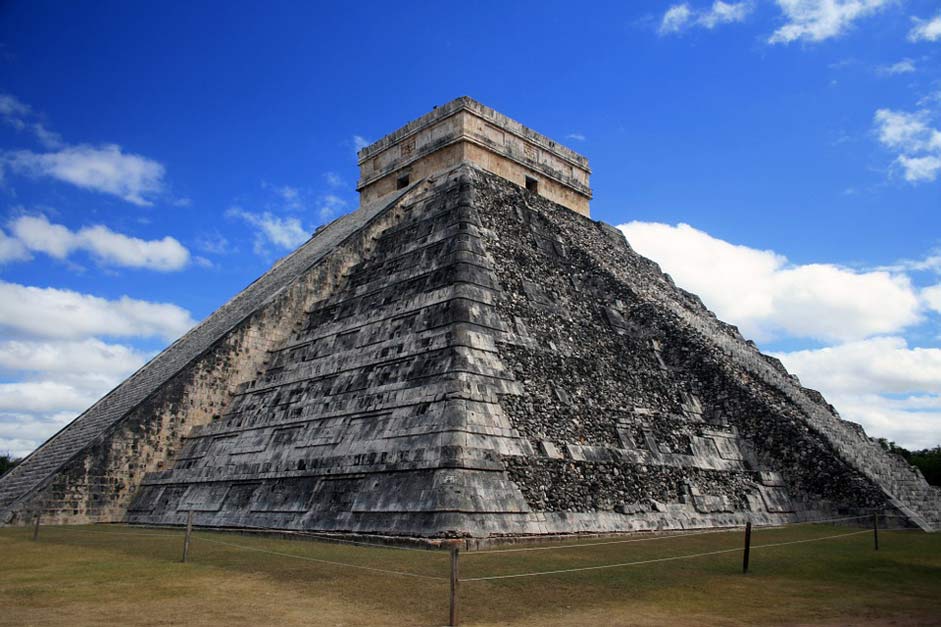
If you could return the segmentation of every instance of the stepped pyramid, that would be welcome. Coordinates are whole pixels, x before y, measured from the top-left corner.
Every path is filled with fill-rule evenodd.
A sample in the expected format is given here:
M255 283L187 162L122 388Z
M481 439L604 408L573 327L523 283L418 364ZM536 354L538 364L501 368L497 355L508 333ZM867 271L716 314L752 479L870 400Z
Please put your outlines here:
M884 452L858 425L841 420L831 406L680 288L652 262L634 253L618 229L589 219L589 169L587 159L469 98L458 98L359 152L361 207L332 223L112 391L0 479L0 524L25 524L39 511L47 522L124 521L151 524L182 524L191 510L198 526L246 526L408 536L465 537L693 528L757 522L775 523L879 512L899 514L928 531L941 525L941 493L899 457Z

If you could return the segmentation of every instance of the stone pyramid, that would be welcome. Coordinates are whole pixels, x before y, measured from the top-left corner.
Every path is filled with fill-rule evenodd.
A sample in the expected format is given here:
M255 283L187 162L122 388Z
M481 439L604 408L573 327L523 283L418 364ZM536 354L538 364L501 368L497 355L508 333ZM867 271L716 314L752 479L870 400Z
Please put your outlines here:
M490 536L689 528L818 519L875 512L896 513L928 531L941 525L941 494L900 458L886 453L855 424L842 420L820 394L808 388L671 281L654 263L634 253L619 230L588 218L588 162L581 156L468 98L459 98L360 151L362 207L333 222L71 423L0 480L0 523L23 524L39 511L50 522L124 521L152 524L182 524L191 510L198 526L243 526L410 536Z

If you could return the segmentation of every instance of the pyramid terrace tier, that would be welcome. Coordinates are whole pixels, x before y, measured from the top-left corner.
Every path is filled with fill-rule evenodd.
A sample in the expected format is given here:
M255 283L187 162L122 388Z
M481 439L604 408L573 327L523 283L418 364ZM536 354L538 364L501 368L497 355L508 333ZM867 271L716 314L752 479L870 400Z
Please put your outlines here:
M164 444L136 482L122 489L133 497L114 502L107 515L137 523L183 525L190 510L197 525L263 527L426 537L476 537L690 528L817 519L892 511L925 528L937 526L940 497L916 471L872 442L858 426L841 420L819 394L801 387L786 371L709 312L696 297L676 287L653 263L633 252L620 233L480 169L463 165L416 184L284 288L284 298L274 299L252 314L281 330L271 335L263 355L240 367L208 405L188 385L164 386L149 406L152 414L131 416L125 429L100 437L105 459L126 460L156 432ZM63 473L45 503L64 520L74 499L107 488L124 470L84 458L85 475ZM226 354L227 339L214 348L216 361ZM164 420L168 404L179 421Z

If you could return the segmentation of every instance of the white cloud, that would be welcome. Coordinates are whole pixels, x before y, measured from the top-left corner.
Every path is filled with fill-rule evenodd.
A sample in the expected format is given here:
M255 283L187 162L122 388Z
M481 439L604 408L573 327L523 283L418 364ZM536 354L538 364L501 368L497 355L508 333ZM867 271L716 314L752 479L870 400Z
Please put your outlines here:
M337 188L344 187L345 183L342 177L338 174L332 171L328 171L323 175L326 182L329 187L333 188Z
M163 190L164 167L160 163L142 156L123 152L120 146L112 144L99 147L86 145L70 146L54 152L40 153L24 150L8 152L4 157L5 165L15 172L34 177L49 177L84 188L114 195L136 205L151 205L152 201L148 198Z
M18 239L10 237L2 230L0 230L0 264L13 261L22 261L29 260L31 256L28 250Z
M878 109L873 117L879 141L886 147L897 153L895 164L903 170L905 179L913 183L934 181L941 172L941 131L930 126L930 113L927 109L914 112L897 111L889 109Z
M35 252L42 252L59 259L64 259L74 251L83 250L91 254L103 264L134 268L143 268L160 271L180 270L188 264L190 257L189 251L175 239L168 236L158 240L144 240L117 233L102 225L86 227L74 232L62 225L50 223L44 215L32 216L21 216L10 223L10 230L26 248Z
M869 434L888 438L910 448L922 448L941 444L941 348L910 348L905 339L898 337L878 337L825 348L777 354L788 369L799 377L804 385L820 390L838 409L843 417L863 424Z
M656 223L633 222L619 226L637 252L656 261L683 287L697 294L722 319L739 326L745 335L763 341L785 336L831 340L854 340L877 334L893 333L921 321L923 303L906 275L882 271L859 272L829 264L791 265L785 257L774 252L735 245L715 238L686 224L672 225Z
M81 406L63 411L27 413L12 411L0 411L0 453L10 453L15 457L22 457L29 453L51 435L60 429L73 419L82 410Z
M26 127L26 123L24 119L31 114L31 108L13 96L8 94L0 94L0 117L8 124L18 129L22 129Z
M0 282L0 326L5 337L0 343L0 372L5 380L0 385L0 451L10 451L16 455L25 455L144 364L152 356L130 346L107 343L93 335L133 337L159 335L171 339L184 331L193 323L186 311L172 305L139 301L126 298L112 301L64 290L32 288Z
M217 231L200 237L197 242L197 247L201 250L210 254L221 255L235 252L227 238Z
M64 408L80 408L89 406L97 400L96 396L87 392L82 392L69 385L52 381L43 381L39 382L0 383L0 411L35 412L49 412Z
M302 209L304 205L301 198L301 193L299 189L295 187L286 185L273 188L274 193L279 197L285 209L295 211Z
M333 218L337 213L341 211L347 206L347 202L341 198L333 194L326 194L320 197L319 203L320 207L318 213L319 217L322 222L326 222Z
M690 23L692 16L692 11L687 3L670 6L662 18L658 31L661 35L666 34L677 33L685 29Z
M927 41L932 42L941 40L941 12L933 18L925 20L915 17L911 18L914 25L908 34L908 39L912 42Z
M568 139L572 139L572 140L581 142L586 140L586 136L584 134L577 132L570 133L565 137Z
M59 373L76 373L92 372L105 375L123 375L140 367L146 360L147 356L128 346L117 344L108 344L94 337L76 341L24 340L12 340L0 341L0 369L11 371L39 371Z
M904 338L892 335L922 320L930 309L941 313L941 284L918 290L901 270L932 270L937 266L936 254L916 261L901 261L890 270L855 271L828 264L794 265L775 252L730 244L684 224L676 225L635 222L619 226L636 251L660 263L679 285L698 294L721 319L739 326L745 335L761 340L811 338L837 344L819 349L793 351L776 355L808 387L820 390L845 418L861 423L870 435L889 438L909 448L924 448L941 443L941 348L909 347Z
M663 15L658 30L661 35L680 33L688 28L695 26L712 29L719 25L724 24L744 21L753 8L752 2L747 1L732 3L727 3L720 0L715 0L710 8L700 10L692 9L688 3L677 4L670 7Z
M112 300L64 289L34 287L0 281L0 326L15 334L46 338L80 339L95 336L129 337L134 336L146 337L158 336L169 340L178 337L195 324L188 311L176 305L132 299L126 296Z
M893 0L776 0L786 20L785 24L776 30L769 39L769 43L789 43L799 40L817 42L841 35L858 19L871 15L890 4Z
M791 371L798 375L805 384L809 381L832 393L919 394L941 394L941 348L909 348L904 337L876 337L818 349L796 351L777 355Z
M61 136L47 129L41 121L34 121L36 117L31 107L9 94L0 94L0 119L20 132L26 130L32 132L40 143L47 148L57 148L62 145Z
M718 25L727 23L742 22L752 10L752 6L750 2L728 3L716 0L708 11L702 12L699 17L699 23L703 26L710 29Z
M887 266L875 268L879 270L886 270L892 272L897 272L901 271L910 272L929 272L941 274L941 250L936 250L931 252L924 257L919 259L903 259Z
M931 286L923 289L921 293L922 298L928 308L936 312L941 313L941 284Z
M358 153L360 151L364 148L370 145L372 142L362 136L358 135L354 135L352 138L352 142L354 147L354 151Z
M256 253L265 254L265 241L269 242L281 248L291 249L295 248L309 239L311 235L310 231L304 228L299 219L295 217L282 218L269 212L257 213L246 211L239 207L232 207L227 212L227 216L239 218L258 229L256 234L255 247Z
M906 58L891 65L880 66L876 69L877 73L884 75L894 75L912 73L916 71L915 65L912 59Z
M902 168L906 180L912 183L927 182L933 182L941 173L941 156L928 155L919 157L911 157L904 155L900 155L896 160L897 165Z

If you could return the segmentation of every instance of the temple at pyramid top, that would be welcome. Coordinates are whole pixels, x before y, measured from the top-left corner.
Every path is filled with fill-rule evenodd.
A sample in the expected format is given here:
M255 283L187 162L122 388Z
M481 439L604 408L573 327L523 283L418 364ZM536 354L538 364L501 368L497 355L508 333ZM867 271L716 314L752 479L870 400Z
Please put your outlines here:
M592 194L589 184L590 170L587 158L508 117L464 95L416 119L358 152L360 178L357 186L362 202L366 203L407 186L412 182L462 163L474 165L588 217Z

